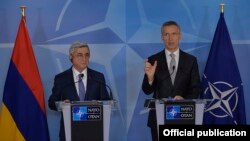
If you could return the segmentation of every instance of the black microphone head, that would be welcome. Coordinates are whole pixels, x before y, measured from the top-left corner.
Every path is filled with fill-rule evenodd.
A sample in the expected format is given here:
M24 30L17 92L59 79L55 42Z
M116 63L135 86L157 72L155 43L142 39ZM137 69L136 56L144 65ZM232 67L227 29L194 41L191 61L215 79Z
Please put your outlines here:
M82 79L84 76L84 74L79 75L81 76Z
M173 72L175 70L175 66L173 66Z

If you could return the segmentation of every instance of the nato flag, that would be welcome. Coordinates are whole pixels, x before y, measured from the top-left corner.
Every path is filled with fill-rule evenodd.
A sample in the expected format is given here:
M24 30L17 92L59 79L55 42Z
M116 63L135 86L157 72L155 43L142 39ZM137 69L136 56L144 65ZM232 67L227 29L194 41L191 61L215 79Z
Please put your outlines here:
M208 100L205 107L203 123L206 124L228 124L233 125L242 124L246 124L245 109L243 89L242 82L235 57L233 48L228 30L225 21L224 17L224 13L221 13L214 36L212 44L208 58L206 66L202 79L204 98Z

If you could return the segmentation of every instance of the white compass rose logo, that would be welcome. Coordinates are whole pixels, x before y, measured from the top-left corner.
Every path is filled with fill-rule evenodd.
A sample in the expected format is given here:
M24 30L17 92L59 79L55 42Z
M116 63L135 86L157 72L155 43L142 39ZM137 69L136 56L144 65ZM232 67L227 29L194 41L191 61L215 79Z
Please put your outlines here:
M175 117L177 114L178 113L174 107L169 113L170 113L172 117Z
M208 112L214 116L219 118L223 118L229 116L232 118L234 118L233 116L233 112L236 108L238 103L238 95L237 93L238 87L234 87L230 84L226 82L220 81L218 81L213 83L208 82L208 87L205 89L204 94L205 98L211 98L211 101L208 100L208 102L205 108L205 112Z

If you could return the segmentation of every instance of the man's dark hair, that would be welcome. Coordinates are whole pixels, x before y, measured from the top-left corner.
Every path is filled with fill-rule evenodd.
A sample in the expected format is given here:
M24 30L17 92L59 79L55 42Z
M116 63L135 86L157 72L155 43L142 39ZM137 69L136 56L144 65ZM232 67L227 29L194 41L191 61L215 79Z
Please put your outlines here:
M167 21L163 23L161 28L161 32L163 32L163 28L166 26L172 26L170 25L178 26L176 27L180 30L178 31L181 31L180 27L177 22L173 21Z

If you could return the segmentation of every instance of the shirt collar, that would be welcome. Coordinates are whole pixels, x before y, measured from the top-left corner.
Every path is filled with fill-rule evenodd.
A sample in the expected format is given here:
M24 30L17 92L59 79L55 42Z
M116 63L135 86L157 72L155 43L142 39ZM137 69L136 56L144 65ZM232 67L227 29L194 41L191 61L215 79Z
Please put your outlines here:
M76 80L78 79L79 74L84 74L84 77L88 76L87 75L87 68L85 68L82 72L78 72L74 67L72 67L73 75Z
M176 55L174 56L179 56L180 49L179 48L174 52L172 53ZM165 50L165 54L168 56L170 56L171 52L166 49Z

